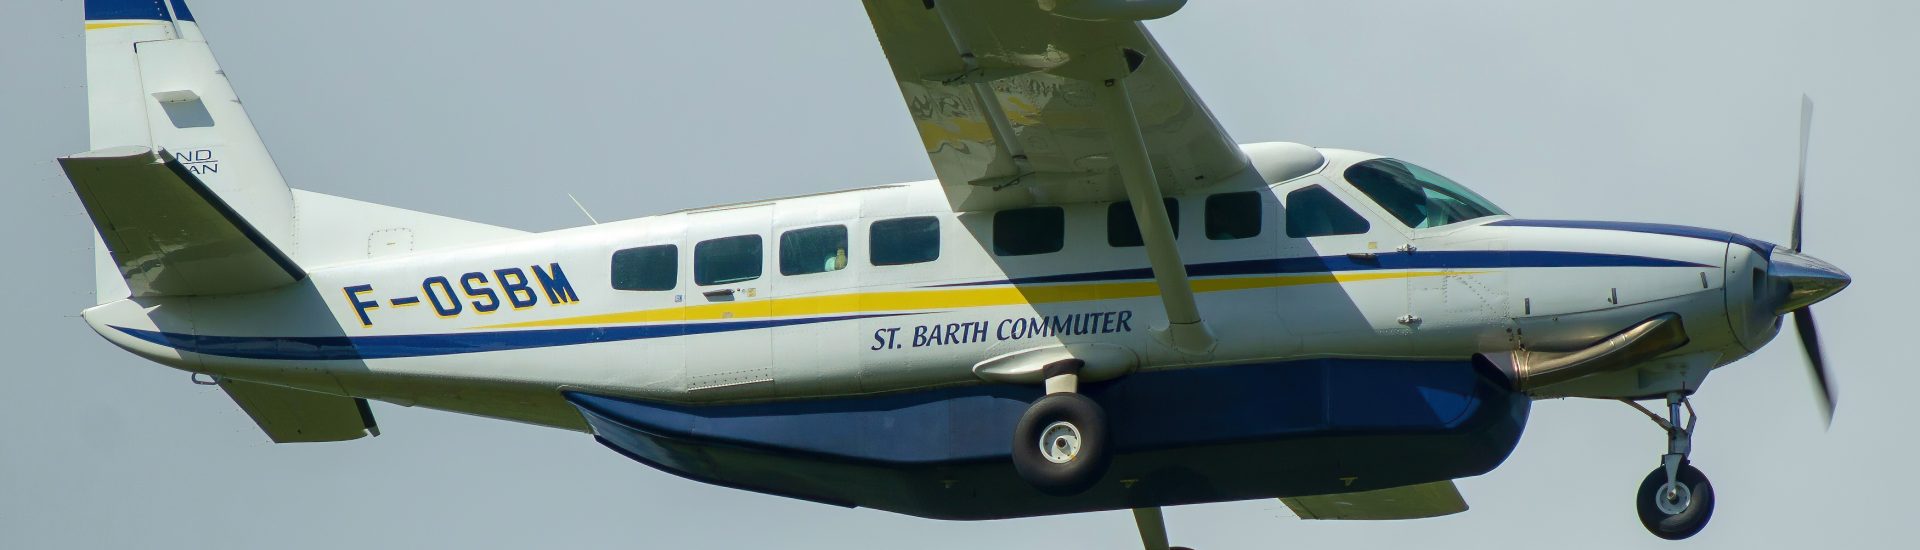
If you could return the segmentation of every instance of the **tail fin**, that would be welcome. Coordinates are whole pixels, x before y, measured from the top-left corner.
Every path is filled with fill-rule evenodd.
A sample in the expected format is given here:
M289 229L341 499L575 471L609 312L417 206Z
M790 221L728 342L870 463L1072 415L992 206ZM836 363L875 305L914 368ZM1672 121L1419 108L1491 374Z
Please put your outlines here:
M91 150L99 151L128 146L171 152L177 164L186 169L269 244L290 251L293 244L292 195L203 37L184 0L85 0L88 96ZM130 291L118 263L96 242L98 300L103 303L127 296Z

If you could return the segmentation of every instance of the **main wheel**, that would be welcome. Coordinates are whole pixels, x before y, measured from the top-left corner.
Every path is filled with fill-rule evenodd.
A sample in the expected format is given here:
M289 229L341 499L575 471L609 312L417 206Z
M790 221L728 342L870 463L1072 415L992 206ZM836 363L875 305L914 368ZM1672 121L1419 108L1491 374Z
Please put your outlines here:
M1042 492L1058 496L1078 494L1089 488L1104 475L1110 462L1109 443L1106 419L1103 409L1089 397L1075 393L1048 394L1034 403L1023 415L1015 429L1012 451L1012 458L1017 472L1028 483Z
M1656 469L1647 476L1640 486L1636 500L1639 517L1647 530L1658 537L1669 540L1686 539L1700 532L1708 523L1714 508L1714 496L1712 486L1704 474L1689 463L1683 462L1677 473L1677 484L1669 488L1664 467Z

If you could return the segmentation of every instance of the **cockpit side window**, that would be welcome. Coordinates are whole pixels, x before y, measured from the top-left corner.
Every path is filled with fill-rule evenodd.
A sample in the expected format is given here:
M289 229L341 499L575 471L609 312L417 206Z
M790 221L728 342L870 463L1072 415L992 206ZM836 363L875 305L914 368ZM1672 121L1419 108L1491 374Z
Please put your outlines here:
M1374 159L1358 163L1346 170L1344 176L1354 186L1407 226L1414 228L1437 227L1483 217L1506 214L1503 210L1461 185L1438 174L1415 165L1394 159Z
M1285 208L1286 231L1289 237L1297 238L1338 235L1363 234L1369 230L1370 224L1361 216L1320 185L1311 185L1288 193Z

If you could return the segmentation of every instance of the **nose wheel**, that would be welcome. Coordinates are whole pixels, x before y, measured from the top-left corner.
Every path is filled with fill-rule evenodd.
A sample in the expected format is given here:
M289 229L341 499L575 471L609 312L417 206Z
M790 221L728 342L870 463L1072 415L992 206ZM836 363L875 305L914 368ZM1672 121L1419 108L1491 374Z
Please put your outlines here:
M1677 540L1688 538L1704 529L1714 510L1714 496L1711 484L1705 475L1691 465L1683 463L1677 470L1674 481L1669 483L1665 467L1653 470L1641 483L1636 499L1638 515L1645 528L1653 534L1664 539Z
M1690 463L1691 438L1697 419L1687 397L1677 392L1667 395L1669 418L1664 418L1631 401L1625 401L1645 414L1668 433L1668 452L1662 456L1662 465L1648 474L1636 493L1636 508L1642 524L1650 533L1667 540L1686 539L1700 532L1711 518L1715 503L1713 489L1707 477ZM1686 420L1684 427L1680 421L1684 407Z

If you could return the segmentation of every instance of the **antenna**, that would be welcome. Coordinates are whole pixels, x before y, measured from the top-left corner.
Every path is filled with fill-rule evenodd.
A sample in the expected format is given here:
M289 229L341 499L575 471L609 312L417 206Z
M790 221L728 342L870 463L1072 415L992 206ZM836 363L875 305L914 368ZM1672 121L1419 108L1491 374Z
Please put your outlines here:
M570 193L567 193L567 196L594 225L600 224L581 202Z

